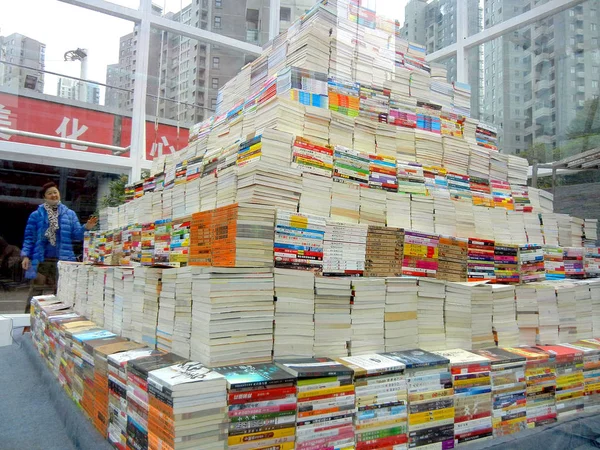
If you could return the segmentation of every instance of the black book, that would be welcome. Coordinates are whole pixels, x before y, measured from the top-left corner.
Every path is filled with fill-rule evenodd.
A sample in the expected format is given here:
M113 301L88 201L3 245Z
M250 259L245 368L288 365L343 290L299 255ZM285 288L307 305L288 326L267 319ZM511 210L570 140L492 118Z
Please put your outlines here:
M353 376L353 371L352 369L329 358L299 358L295 359L281 360L274 361L276 365L300 379L307 378L321 378L339 376Z
M296 379L292 374L282 369L275 364L271 363L264 363L266 364L238 365L218 367L214 370L222 375L226 378L229 389L241 389L255 387L266 387L279 385L289 383L294 383Z

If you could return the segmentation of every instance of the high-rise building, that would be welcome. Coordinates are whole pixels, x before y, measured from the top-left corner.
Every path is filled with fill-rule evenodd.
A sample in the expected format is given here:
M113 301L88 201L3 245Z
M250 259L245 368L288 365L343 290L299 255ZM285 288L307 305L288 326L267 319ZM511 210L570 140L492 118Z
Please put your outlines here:
M42 93L44 89L45 44L18 33L14 33L6 37L0 36L0 55L7 64L2 64L3 68L0 79L0 85L16 90L29 89Z
M401 30L401 35L407 40L426 46L427 53L431 53L455 43L457 38L457 1L465 2L467 11L467 35L470 36L482 30L482 12L479 6L479 0L410 0L405 7L405 15L404 24ZM480 58L480 53L476 48L467 53L468 67L472 68L468 73L468 82L471 87L471 94L472 116L477 117L480 101L481 75L478 69ZM452 57L442 62L446 65L448 82L456 81L457 69L456 58Z
M75 100L93 104L99 104L100 96L100 88L98 85L91 83L85 83L85 98L81 98L80 87L82 82L80 81L65 77L60 77L57 86L57 96L63 98Z
M501 150L506 153L520 154L535 146L544 150L536 155L547 161L567 156L561 148L569 139L569 132L578 113L583 110L586 100L598 97L600 77L600 51L597 44L600 34L600 5L594 1L587 1L572 8L484 44L484 100L482 104L482 119L497 126L500 132L499 141ZM484 0L485 28L492 26L547 2L547 0L526 1L518 0Z

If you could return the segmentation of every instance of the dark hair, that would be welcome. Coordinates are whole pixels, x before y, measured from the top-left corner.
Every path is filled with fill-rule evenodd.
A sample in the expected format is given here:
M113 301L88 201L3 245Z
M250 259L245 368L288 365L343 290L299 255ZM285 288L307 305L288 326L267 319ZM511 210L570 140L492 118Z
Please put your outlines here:
M45 196L46 191L51 188L53 188L53 187L58 189L58 187L54 182L50 181L42 186L41 195L42 198L46 197Z

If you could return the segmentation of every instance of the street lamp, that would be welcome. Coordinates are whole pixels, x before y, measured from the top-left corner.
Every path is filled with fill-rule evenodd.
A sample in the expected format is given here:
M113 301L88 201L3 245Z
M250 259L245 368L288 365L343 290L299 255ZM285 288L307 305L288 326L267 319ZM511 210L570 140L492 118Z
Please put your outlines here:
M80 70L79 93L78 100L85 102L87 99L87 88L84 81L81 81L87 79L88 49L77 48L76 50L67 51L64 55L64 61L80 61L81 65Z

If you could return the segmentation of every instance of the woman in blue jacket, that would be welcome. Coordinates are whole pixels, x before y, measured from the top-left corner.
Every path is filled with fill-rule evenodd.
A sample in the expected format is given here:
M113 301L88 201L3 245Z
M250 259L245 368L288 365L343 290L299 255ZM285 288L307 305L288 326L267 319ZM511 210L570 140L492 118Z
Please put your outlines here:
M57 270L57 260L72 261L76 260L73 248L74 241L83 239L84 230L91 230L97 223L97 217L91 217L85 225L81 225L75 212L71 210L60 202L60 193L55 183L49 182L43 186L41 194L45 201L29 216L26 227L23 247L21 253L23 258L22 263L26 278L32 280L25 312L29 313L31 296L42 295L46 289L56 292Z

